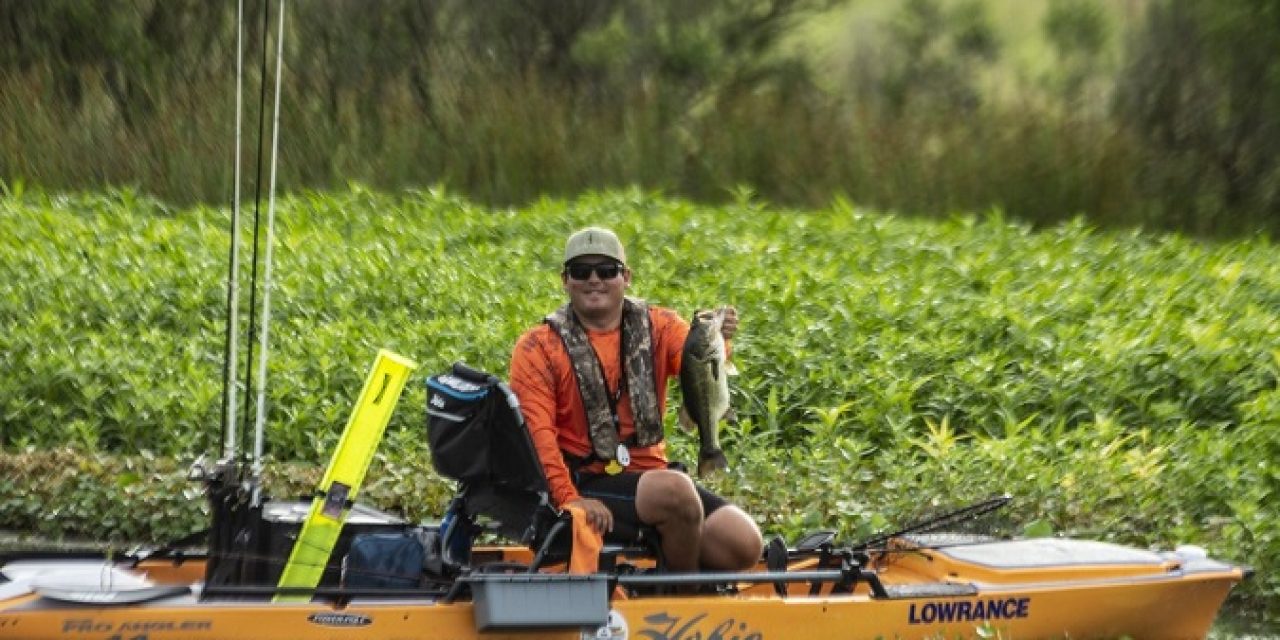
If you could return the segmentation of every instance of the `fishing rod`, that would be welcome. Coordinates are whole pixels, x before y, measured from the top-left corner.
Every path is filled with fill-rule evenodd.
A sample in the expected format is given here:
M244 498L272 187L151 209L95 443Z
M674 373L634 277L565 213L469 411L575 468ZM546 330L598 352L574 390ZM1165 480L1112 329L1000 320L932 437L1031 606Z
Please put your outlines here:
M961 523L972 520L1003 507L1012 500L1012 495L1004 494L961 507L940 515L915 522L891 533L879 534L850 547L853 551L864 551L883 548L889 540L907 535L932 532Z
M265 114L267 67L267 40L269 17L269 2L263 2L262 50L260 73L259 119L258 126L254 204L251 269L250 274L249 321L247 332L248 342L243 376L247 393L252 384L251 368L254 357L254 345L251 338L256 331L257 286L260 242L263 149L265 137ZM249 403L245 402L242 416L243 426L246 431L249 426Z
M250 480L253 507L260 503L259 480L262 470L266 409L266 376L268 356L275 214L275 195L278 161L280 108L282 79L285 0L279 0L275 88L273 111L265 256L260 262L263 157L265 142L268 44L270 3L263 4L262 51L260 70L259 113L249 297L247 347L243 376L244 390L256 390L255 432ZM241 173L243 126L243 68L244 0L239 0L237 6L237 38L234 182L227 292L227 325L224 351L223 428L223 459L232 465L240 457L239 432L249 428L249 402L237 406L237 391L239 304ZM264 263L263 294L260 329L256 321L259 262ZM255 388L253 372L254 350L252 335L259 333L260 350ZM239 425L236 414L241 407L243 412Z
M285 9L285 0L279 0L275 87L273 113L271 162L268 195L268 214L266 248L264 263L263 304L260 340L260 351L253 458L251 475L253 484L251 502L252 506L258 506L261 500L260 483L265 434L266 384L269 338L270 312L270 298L272 283L274 232L275 195L278 161L278 151Z
M205 467L203 454L196 460L188 474L190 479L204 482L211 511L212 525L206 530L191 535L194 540L207 535L210 560L205 569L205 583L219 584L230 579L243 569L236 562L220 562L217 554L254 543L253 530L259 517L258 509L246 509L245 490L256 483L245 481L240 458L237 395L239 364L238 334L239 330L239 303L241 199L242 176L243 104L245 29L244 0L238 0L236 16L236 87L233 202L230 231L231 241L228 271L226 328L223 378L223 456L211 471ZM260 82L259 132L254 204L254 244L251 255L253 279L250 286L249 335L252 336L253 306L256 302L256 281L261 192L262 128L262 105L265 101L266 36L269 6L263 5L263 71ZM245 392L249 389L249 363L252 359L253 342L249 341L245 369ZM244 406L246 427L248 402Z
M222 415L223 433L223 459L230 461L238 456L238 436L236 414L236 395L235 363L238 357L238 346L237 342L239 321L238 315L239 295L238 283L240 242L239 237L241 171L243 60L243 20L244 0L237 0L235 118L234 169L233 204L231 222L231 233L227 293L227 313L224 354Z

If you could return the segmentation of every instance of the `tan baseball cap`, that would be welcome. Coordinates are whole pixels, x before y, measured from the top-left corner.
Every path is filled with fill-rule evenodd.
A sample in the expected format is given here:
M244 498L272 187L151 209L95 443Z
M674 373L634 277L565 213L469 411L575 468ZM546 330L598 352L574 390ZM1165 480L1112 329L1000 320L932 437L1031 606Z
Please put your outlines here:
M571 235L566 243L564 257L564 264L568 263L574 259L586 255L600 255L612 258L624 264L626 263L625 252L616 234L610 230L598 227L589 227L580 230Z

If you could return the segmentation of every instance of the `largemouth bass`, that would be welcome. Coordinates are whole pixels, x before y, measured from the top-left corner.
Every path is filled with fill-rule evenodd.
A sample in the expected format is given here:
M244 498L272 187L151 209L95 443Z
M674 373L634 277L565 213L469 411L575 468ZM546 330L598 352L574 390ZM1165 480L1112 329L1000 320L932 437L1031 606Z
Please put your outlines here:
M704 310L695 313L683 348L680 381L683 398L683 405L680 412L680 424L690 430L696 427L700 440L698 475L703 476L714 471L728 468L727 460L718 440L718 425L720 420L728 418L731 411L729 404L728 376L736 373L726 359L726 347L721 330L726 311L722 308L714 311Z

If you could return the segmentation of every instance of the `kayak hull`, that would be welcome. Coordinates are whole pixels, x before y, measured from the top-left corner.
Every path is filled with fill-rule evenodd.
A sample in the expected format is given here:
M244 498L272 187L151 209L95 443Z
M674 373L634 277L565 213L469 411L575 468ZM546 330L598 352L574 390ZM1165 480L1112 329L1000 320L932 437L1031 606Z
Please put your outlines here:
M868 569L885 588L880 595L864 580L849 593L832 593L830 584L819 586L816 596L810 583L792 583L782 597L772 583L746 583L726 592L681 596L626 595L618 586L609 587L605 624L568 627L515 626L478 630L477 602L440 597L320 598L308 603L272 603L268 597L227 599L199 593L200 560L142 563L129 571L148 577L150 589L175 585L180 591L134 603L101 605L88 596L77 601L36 585L24 594L18 580L0 587L0 625L0 639L195 640L331 640L342 638L377 640L541 639L762 640L769 638L927 638L940 637L1063 638L1205 638L1230 588L1244 577L1243 569L1208 560L1146 555L1104 557L1125 562L1101 562L1093 558L1025 562L1025 548L987 546L977 558L946 550L919 550L882 558ZM576 606L578 591L518 594L503 605L531 609ZM1088 556L1086 544L1035 549L1040 554L1057 549ZM523 550L511 549L511 559L518 559Z
M611 626L627 630L616 637L652 638L777 638L974 637L1039 638L1063 637L1084 638L1205 638L1230 584L1222 581L1199 580L1161 585L1117 585L1081 590L1031 590L984 594L978 597L880 601L863 596L801 598L793 599L711 596L617 601L611 604ZM319 640L340 637L381 639L454 640L461 638L581 638L582 630L566 629L478 633L475 628L472 602L355 602L342 607L314 604L269 606L261 603L201 603L189 597L132 607L43 607L35 602L0 611L0 638L48 639L121 637L126 640L282 639Z

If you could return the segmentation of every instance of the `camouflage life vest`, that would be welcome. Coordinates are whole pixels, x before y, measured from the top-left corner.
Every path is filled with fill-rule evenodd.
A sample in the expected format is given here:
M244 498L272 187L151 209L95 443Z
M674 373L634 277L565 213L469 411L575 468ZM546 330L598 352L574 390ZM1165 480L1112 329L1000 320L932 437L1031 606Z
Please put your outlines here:
M635 424L635 435L626 445L650 446L663 440L663 428L657 400L652 343L652 328L647 304L642 300L626 296L624 300L621 333L622 377L618 384L625 384ZM594 456L606 461L616 459L619 440L619 427L615 422L603 370L593 350L586 332L569 305L566 304L543 320L559 334L569 356L585 410Z

